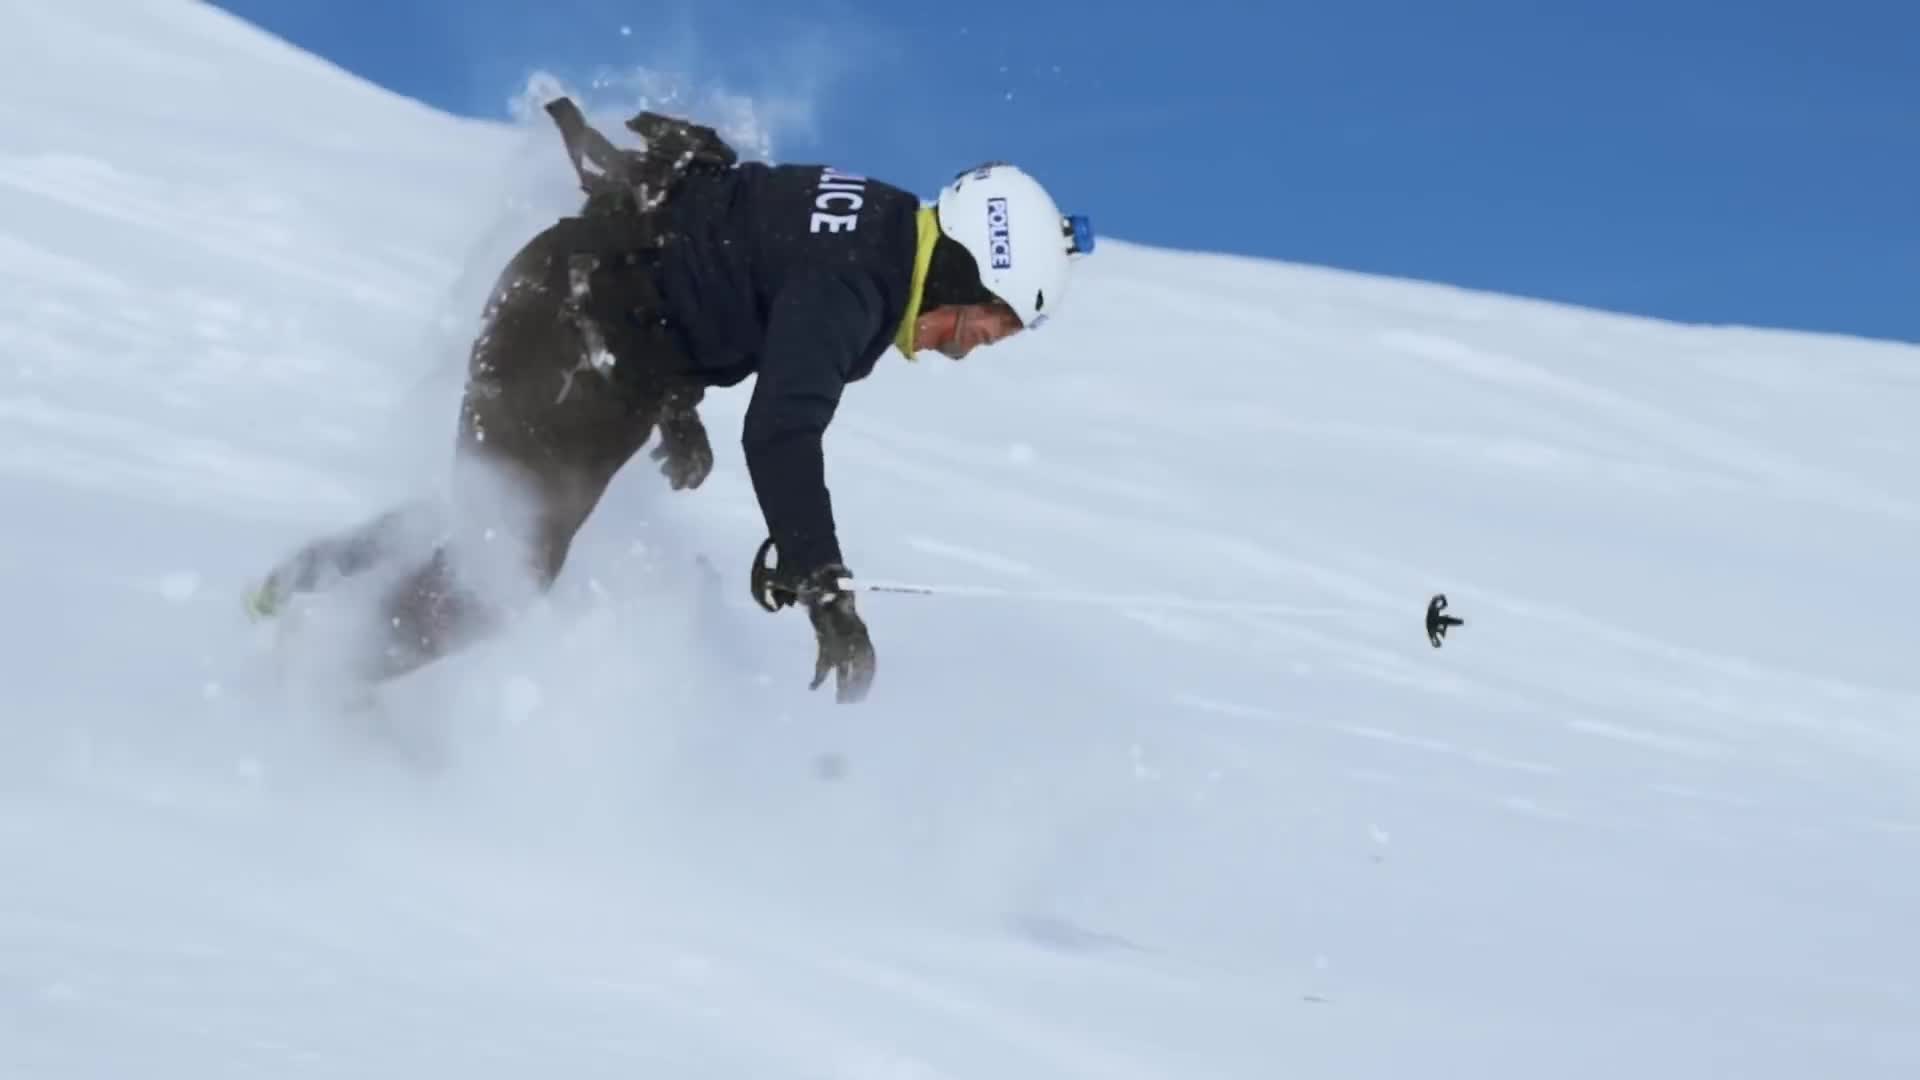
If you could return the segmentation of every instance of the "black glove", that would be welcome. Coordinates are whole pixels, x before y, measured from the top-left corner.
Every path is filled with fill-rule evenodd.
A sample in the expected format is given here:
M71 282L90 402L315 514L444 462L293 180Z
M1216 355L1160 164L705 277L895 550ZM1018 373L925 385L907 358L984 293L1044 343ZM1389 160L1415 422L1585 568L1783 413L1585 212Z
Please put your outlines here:
M875 653L868 630L855 608L854 597L850 592L841 592L831 602L817 602L809 605L809 616L815 631L818 648L815 675L808 688L819 689L831 671L836 676L836 701L841 704L863 701L870 690L877 668Z
M805 604L816 635L818 649L815 674L809 689L818 689L832 672L836 677L836 702L853 704L866 698L876 672L876 658L869 632L856 610L854 594L840 587L839 581L852 575L845 567L830 564L799 580L770 581L766 594L775 609L798 603Z
M704 424L692 406L670 403L659 418L660 444L649 454L653 460L661 462L660 470L674 490L697 488L709 476L714 464L714 455Z

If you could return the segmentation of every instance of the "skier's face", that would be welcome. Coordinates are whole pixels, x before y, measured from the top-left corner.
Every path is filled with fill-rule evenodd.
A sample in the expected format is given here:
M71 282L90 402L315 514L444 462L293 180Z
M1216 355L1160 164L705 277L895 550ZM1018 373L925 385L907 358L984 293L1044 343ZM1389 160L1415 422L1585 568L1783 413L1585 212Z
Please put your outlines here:
M994 344L1020 331L1022 326L1018 318L1010 308L999 304L971 304L947 309L954 313L950 331L944 340L934 344L938 351L954 360L964 359L975 347Z

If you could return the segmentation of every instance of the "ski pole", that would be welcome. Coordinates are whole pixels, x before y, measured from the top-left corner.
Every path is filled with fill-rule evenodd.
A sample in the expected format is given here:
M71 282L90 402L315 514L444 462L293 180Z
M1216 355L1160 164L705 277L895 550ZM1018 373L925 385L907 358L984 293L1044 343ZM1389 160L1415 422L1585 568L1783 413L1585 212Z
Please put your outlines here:
M913 583L898 581L870 581L847 577L836 580L835 587L848 592L977 599L997 599L1151 610L1223 614L1269 615L1297 619L1320 618L1336 620L1370 618L1378 613L1351 608L1223 601L1198 601L1176 596L1016 589L1003 587ZM756 602L767 611L777 609L773 594L773 544L770 537L757 551L751 574L751 587ZM1426 606L1424 625L1433 647L1440 648L1448 630L1465 622L1446 613L1447 598L1437 593Z
M894 581L870 581L845 577L835 584L844 591L975 599L980 598L1081 605L1218 613L1269 614L1305 618L1357 618L1367 614L1356 609L1242 602L1200 601L1176 596L1018 589L990 586L923 584Z
M846 578L838 580L835 586L845 591L969 598L994 598L1059 603L1224 614L1274 615L1289 618L1361 619L1371 614L1360 609L1237 602L1195 601L1177 597L1023 590L986 586L931 585ZM1463 619L1446 613L1449 599L1442 593L1430 598L1423 622L1432 647L1441 648L1450 629L1466 624Z

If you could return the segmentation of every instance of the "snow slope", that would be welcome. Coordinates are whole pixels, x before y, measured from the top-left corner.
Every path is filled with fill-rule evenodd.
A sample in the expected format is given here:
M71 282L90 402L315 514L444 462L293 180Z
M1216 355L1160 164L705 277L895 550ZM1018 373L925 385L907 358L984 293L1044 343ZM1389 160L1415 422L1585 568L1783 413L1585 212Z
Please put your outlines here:
M350 524L438 476L477 303L503 256L571 195L554 133L455 121L363 85L209 8L129 0L16 10L0 68L0 508L0 1077L1525 1077L1887 1077L1920 1075L1920 693L1909 620L1920 526L1920 348L1859 340L1673 325L1304 267L1104 243L1060 321L963 363L891 361L849 395L829 439L829 469L850 560L862 576L1010 591L1017 596L867 597L881 665L874 698L852 710L805 691L812 646L804 621L747 608L743 570L761 532L736 445L744 387L709 407L720 467L697 495L669 493L643 459L617 482L550 601L501 641L391 688L389 712L450 755L434 772L273 685L270 635L239 617L242 583L310 534ZM1469 624L1435 652L1418 627L1427 596L1444 589Z

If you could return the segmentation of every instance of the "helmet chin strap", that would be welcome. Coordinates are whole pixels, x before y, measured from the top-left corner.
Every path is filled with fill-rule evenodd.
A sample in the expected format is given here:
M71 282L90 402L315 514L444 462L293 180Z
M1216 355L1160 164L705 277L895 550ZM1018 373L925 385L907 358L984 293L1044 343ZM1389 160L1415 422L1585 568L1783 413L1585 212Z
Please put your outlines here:
M922 314L917 324L914 344L916 349L932 349L943 353L959 337L966 320L966 309L944 306ZM923 339L922 334L923 330L927 332Z
M946 345L950 350L961 339L973 310L969 307L961 307L955 317ZM951 351L947 355L952 356Z

